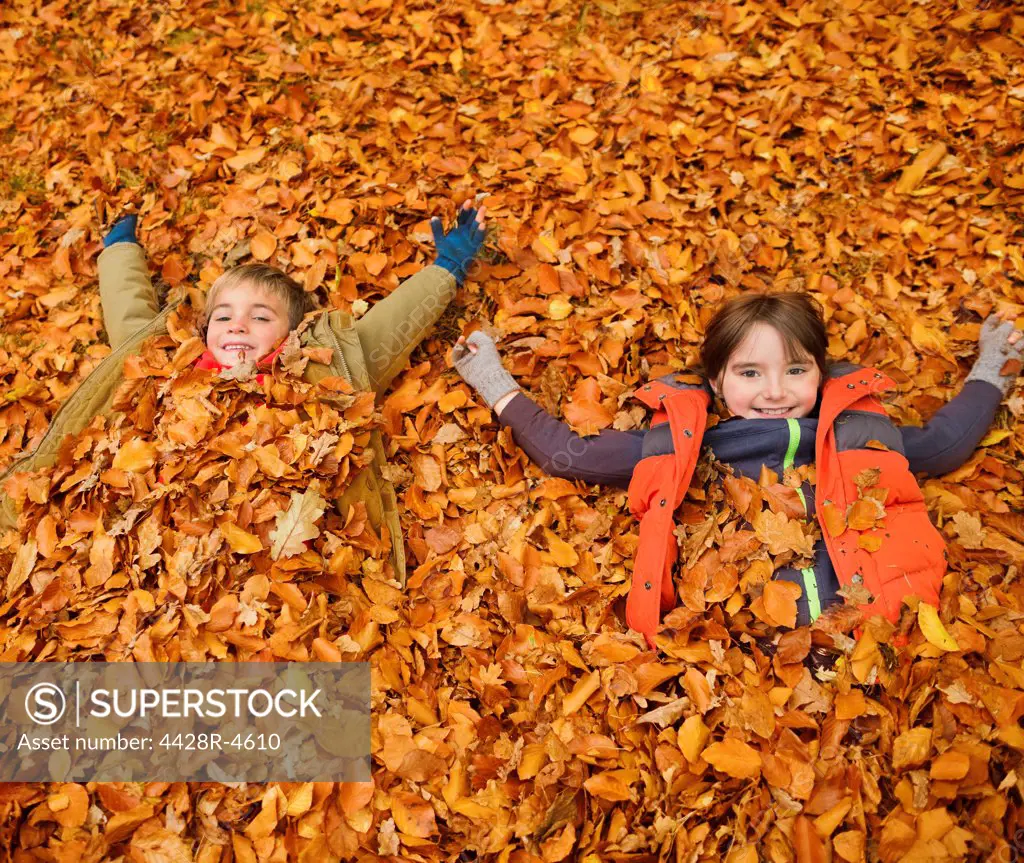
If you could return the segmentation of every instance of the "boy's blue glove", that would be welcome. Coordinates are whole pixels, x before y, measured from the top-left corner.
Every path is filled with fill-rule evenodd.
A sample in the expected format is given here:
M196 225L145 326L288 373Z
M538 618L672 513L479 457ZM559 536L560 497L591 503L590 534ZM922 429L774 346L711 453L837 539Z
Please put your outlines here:
M129 214L120 218L112 227L103 239L103 244L105 248L117 243L129 242L132 243L137 243L136 234L136 229L138 218L138 214Z
M475 208L464 208L459 210L456 226L448 233L444 232L440 218L435 217L430 221L438 256L434 263L450 272L455 276L457 284L461 286L467 274L470 265L482 246L485 238L485 231L477 220L478 212Z

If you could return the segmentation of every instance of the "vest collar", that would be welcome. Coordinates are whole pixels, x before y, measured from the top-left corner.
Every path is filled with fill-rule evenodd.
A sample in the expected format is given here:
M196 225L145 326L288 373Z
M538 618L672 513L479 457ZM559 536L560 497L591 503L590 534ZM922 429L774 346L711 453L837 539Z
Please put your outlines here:
M861 399L881 393L897 389L896 383L892 379L873 368L861 368L853 365L853 371L832 375L827 379L824 387L818 421L826 428L845 410Z
M714 394L701 376L690 373L681 372L664 376L638 387L634 392L634 396L649 407L656 410L662 408L662 402L671 397L685 392L697 397L703 396L706 400L704 405L710 405Z

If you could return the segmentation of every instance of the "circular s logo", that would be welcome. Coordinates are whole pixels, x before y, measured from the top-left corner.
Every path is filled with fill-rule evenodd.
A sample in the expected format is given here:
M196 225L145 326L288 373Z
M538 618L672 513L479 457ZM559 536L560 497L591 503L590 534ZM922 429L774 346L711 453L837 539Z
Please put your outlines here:
M51 725L62 717L66 709L66 699L64 693L56 684L46 682L36 684L29 689L25 699L25 709L30 719L39 725Z

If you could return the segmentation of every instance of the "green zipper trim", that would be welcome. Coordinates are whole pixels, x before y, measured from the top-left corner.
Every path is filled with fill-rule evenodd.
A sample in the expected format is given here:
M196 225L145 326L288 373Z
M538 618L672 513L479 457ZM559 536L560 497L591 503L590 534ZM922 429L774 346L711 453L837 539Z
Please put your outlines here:
M813 568L807 568L800 571L804 581L805 591L808 600L810 621L814 622L821 613L820 599L818 589L815 572Z
M804 584L804 591L808 601L810 618L813 622L821 613L820 597L815 573L813 567L800 570ZM792 467L799 444L801 434L799 424L796 419L786 419L789 431L789 442L783 465L784 471ZM806 511L807 507L806 497L799 486L796 490Z
M799 424L796 419L787 419L787 423L789 431L789 442L783 465L784 470L788 469L792 467L801 437Z

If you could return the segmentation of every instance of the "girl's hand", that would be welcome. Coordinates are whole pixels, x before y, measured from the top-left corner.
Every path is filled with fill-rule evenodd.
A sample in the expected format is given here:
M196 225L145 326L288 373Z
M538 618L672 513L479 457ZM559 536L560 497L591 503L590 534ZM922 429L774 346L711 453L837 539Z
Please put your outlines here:
M503 408L509 399L505 398L519 391L519 386L503 366L494 341L483 331L477 330L468 337L460 337L451 351L454 367L466 382L471 385L492 410L500 403Z
M454 275L458 284L462 284L475 257L482 246L486 235L485 218L486 208L482 207L478 210L472 207L470 201L466 201L458 214L456 226L445 234L440 218L436 217L430 221L438 256L434 264L443 267Z
M1015 329L1013 319L1004 320L997 314L992 314L983 323L979 339L979 356L965 380L983 380L999 388L1005 397L1020 371L1020 362L1024 354L1024 333Z

